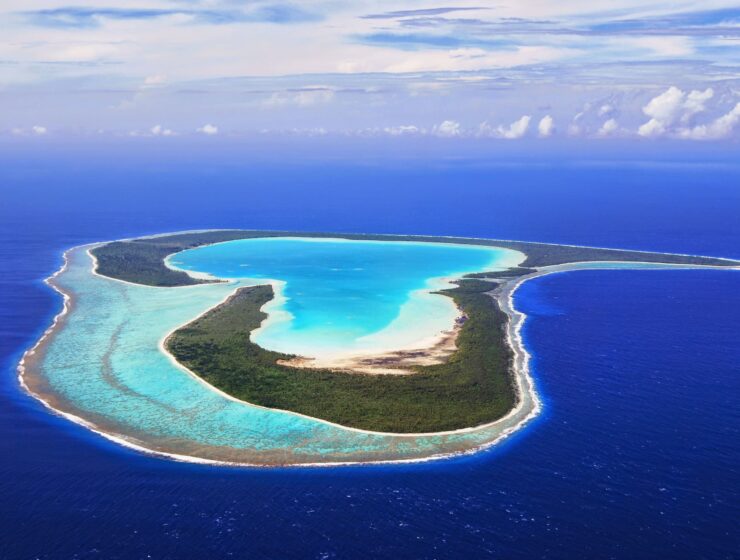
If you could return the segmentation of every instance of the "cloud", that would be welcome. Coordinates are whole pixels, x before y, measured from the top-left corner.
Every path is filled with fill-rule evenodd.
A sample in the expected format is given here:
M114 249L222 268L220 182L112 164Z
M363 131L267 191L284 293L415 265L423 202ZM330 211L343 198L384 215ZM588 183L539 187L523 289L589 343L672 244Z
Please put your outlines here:
M508 12L514 16L484 19L485 13L474 17L447 17L449 13L461 10L483 10L492 8L435 8L389 12L359 16L363 19L395 19L401 26L409 28L435 28L447 26L488 35L495 34L550 36L573 37L606 37L623 39L627 37L638 39L685 37L737 37L740 33L740 9L735 8L687 12L674 8L678 12L640 17L641 13L633 10L635 17L615 19L616 10L583 12L579 18L570 17L564 10L559 15L550 11L547 18L539 17L522 17L522 9ZM661 11L670 12L670 8L664 6ZM629 10L621 9L622 13L629 13ZM497 15L503 10L498 9Z
M643 112L648 116L658 123L670 124L676 119L685 99L685 93L673 85L670 88L661 94L651 99L647 105L643 107Z
M47 62L64 64L69 63L74 63L89 64L109 60L120 53L120 45L102 42L91 42L89 43L68 43L56 46L47 53L46 58Z
M163 136L167 137L170 136L174 136L175 134L171 129L165 128L161 125L157 124L150 129L150 134L153 136Z
M361 16L362 19L390 19L423 16L428 16L443 15L449 13L462 11L485 10L489 8L477 7L441 7L439 8L415 9L392 11L388 12Z
M90 28L99 27L103 19L120 20L135 20L152 19L180 13L182 12L174 10L150 9L87 8L78 7L66 7L22 12L29 23L40 26L58 28Z
M651 118L638 128L638 135L645 137L655 137L669 133L676 122L688 122L692 116L705 110L705 103L714 96L713 88L708 88L704 91L696 90L687 93L672 85L663 93L653 98L643 108L643 113Z
M566 138L569 132L583 139L595 138L611 118L619 122L613 137L640 136L697 137L718 136L726 125L713 123L739 100L732 91L740 91L735 37L740 37L740 10L685 13L693 7L659 3L646 8L634 0L609 7L603 2L578 11L553 2L496 4L466 0L456 2L344 3L286 0L161 0L155 1L96 0L8 0L0 10L7 20L0 46L6 129L21 124L29 136L32 122L48 123L53 136L101 127L122 133L136 128L141 136L151 136L150 127L160 121L182 136L191 135L208 119L222 126L219 138L261 129L326 127L333 135L373 130L377 136L446 134L472 138ZM305 10L322 14L326 21L317 25L238 25L245 21L294 22L316 19ZM679 60L658 56L658 46L665 53L690 52ZM438 124L450 117L464 126L447 130ZM727 33L700 38L710 25ZM11 120L13 115L36 115L24 123ZM678 26L691 27L690 35L674 35ZM592 105L579 120L571 118L588 103ZM677 100L662 98L674 84ZM676 36L691 48L674 48ZM727 0L713 0L707 7L731 3ZM491 126L476 127L487 117ZM521 115L532 115L532 120L521 122ZM41 96L49 102L34 105ZM83 98L86 111L77 110Z
M657 137L663 135L666 131L665 125L658 120L653 118L647 122L641 125L638 129L638 135L645 137Z
M598 136L603 137L610 136L618 130L618 125L617 121L613 118L611 118L604 122L600 128L597 133Z
M60 79L86 77L84 88L111 91L130 87L130 80L144 81L146 76L167 75L169 90L196 89L195 81L223 79L220 86L230 96L228 76L270 76L275 81L259 85L262 91L281 91L289 77L314 76L309 80L328 81L338 72L354 74L361 80L382 81L372 73L450 72L486 72L504 67L520 75L520 84L541 83L542 90L557 89L574 98L583 96L568 85L628 87L635 84L668 87L672 76L689 84L713 81L719 93L730 80L737 80L737 40L740 35L740 8L712 10L718 4L732 5L729 0L712 0L706 10L690 12L692 6L660 2L647 8L634 1L596 4L581 10L551 2L494 4L467 1L434 3L326 2L286 0L168 0L129 2L122 0L34 0L6 0L0 10L5 22L2 45L3 84L48 83ZM622 110L633 110L634 97L619 97L620 114L601 114L598 124L615 115L623 123ZM400 113L390 122L430 122L430 115L404 116ZM565 131L568 117L560 108L547 108ZM459 115L462 122L481 122L483 115ZM193 123L168 121L176 129L193 129ZM488 77L491 86L498 87L496 80L512 82L508 76ZM511 108L518 115L543 104ZM727 78L721 82L710 75L725 71ZM409 75L400 78L411 84L417 77ZM634 65L631 73L624 72L624 64ZM671 63L685 71L666 70ZM614 99L601 95L601 104ZM599 128L590 122L589 133Z
M466 48L476 48L488 50L516 50L518 43L509 39L491 39L449 34L413 33L402 33L379 32L357 36L358 41L365 44L387 46L405 50L423 48L423 47L443 49Z
M714 97L714 92L712 88L708 88L704 91L694 90L687 95L684 104L684 113L681 118L681 122L687 122L695 114L705 111L706 108L705 103Z
M551 115L547 115L541 119L538 125L538 135L543 138L550 137L553 133L555 128L553 119Z
M698 125L692 128L687 128L679 130L678 135L681 138L699 140L713 140L725 138L731 135L736 126L740 121L740 101L728 113L719 117L708 124Z
M402 125L398 126L387 127L383 129L384 132L392 136L398 136L419 134L423 131L420 128L414 125ZM450 121L444 121L447 122L452 122Z
M285 134L295 136L320 137L329 135L330 131L323 127L314 127L310 128L294 128L287 130L271 130L267 129L262 131L263 133L268 134L276 133L279 134Z
M435 8L389 12L359 16L363 19L395 19L397 24L405 28L428 29L445 27L489 37L495 35L551 37L616 39L622 42L626 39L667 54L687 49L688 43L675 40L687 38L727 38L740 36L740 9L735 8L688 12L681 12L679 8L673 8L679 13L667 13L660 15L640 17L640 11L631 10L636 17L613 19L617 10L583 12L580 17L574 18L563 10L559 15L550 11L547 18L539 17L522 17L522 8L515 11L503 10L515 15L506 17L484 18L485 13L470 18L460 14L456 17L448 17L449 13L461 10L492 9L466 7L462 8ZM670 12L670 7L655 10ZM629 9L621 9L621 13L630 13ZM503 11L498 8L497 15Z
M737 27L740 20L740 8L727 8L714 10L694 11L637 18L615 20L589 26L589 30L594 33L622 35L630 34L647 35L736 35L738 31Z
M523 137L527 132L531 119L529 115L525 115L507 127L499 126L497 130L499 137L506 139L517 139Z
M436 135L442 137L458 137L462 135L462 131L460 123L456 121L450 120L445 120L440 124L434 127L433 132Z
M40 27L83 29L98 28L106 21L135 21L154 20L176 16L184 17L184 23L190 23L219 25L239 23L266 23L285 24L311 22L322 19L320 15L290 4L265 4L245 10L227 9L172 9L68 7L21 12L27 22Z
M29 135L42 136L48 133L47 127L39 125L35 125L28 129L18 127L10 129L10 133L16 136L24 136Z
M157 74L153 75L147 76L144 80L142 88L151 88L163 85L167 83L167 77L162 74Z
M394 73L482 71L486 69L538 64L553 60L562 55L561 51L547 47L523 47L513 50L508 49L493 51L480 48L468 48L446 49L429 47L425 49L402 49L403 56L399 56L393 50L384 49L381 57L376 60L369 56L360 64L353 63L340 66L340 70L350 72L385 72ZM390 60L391 64L384 64Z
M296 90L272 93L274 94L263 103L267 106L298 105L304 107L331 102L335 96L335 90L327 86L307 86Z
M196 130L198 132L205 135L212 136L218 134L219 128L212 124L206 124Z
M300 7L289 4L274 4L261 6L243 15L242 22L261 22L279 24L290 24L314 22L324 19L320 14L308 11Z

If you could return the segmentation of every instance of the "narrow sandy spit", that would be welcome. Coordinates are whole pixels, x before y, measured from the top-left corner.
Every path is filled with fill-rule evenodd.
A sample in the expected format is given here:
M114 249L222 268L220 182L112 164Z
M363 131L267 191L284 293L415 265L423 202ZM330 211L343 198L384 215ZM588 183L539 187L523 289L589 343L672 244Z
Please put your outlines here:
M530 357L523 343L521 331L527 316L515 308L513 298L516 291L524 282L549 274L580 270L610 268L602 263L583 262L544 267L531 274L509 280L500 281L491 293L508 317L507 330L507 340L513 352L512 370L518 394L518 403L506 416L489 423L473 427L444 432L405 434L376 432L347 427L288 411L281 411L351 431L402 438L461 434L501 427L500 433L487 442L459 452L434 454L425 457L396 459L391 458L368 461L354 461L278 463L268 465L259 463L223 461L149 448L146 443L123 435L107 432L92 422L78 415L55 407L53 396L32 389L25 377L42 376L35 366L38 357L57 331L63 327L64 319L74 304L73 296L56 283L56 278L67 269L70 251L85 249L92 262L91 273L111 281L121 281L101 276L96 272L97 264L90 250L99 243L72 248L64 253L64 265L44 282L61 294L64 300L64 307L38 341L23 356L18 365L19 383L26 392L43 403L48 409L117 443L144 453L180 461L206 464L253 467L333 466L367 464L410 463L423 462L470 454L495 445L521 428L538 415L541 409L541 402L536 392L529 365ZM670 269L703 269L740 270L740 267L724 267L708 265L692 265L668 264L647 268L651 270ZM210 389L231 400L242 402L226 394L212 386L180 364L162 346L169 333L160 342L160 348L178 367L194 377ZM633 265L638 268L650 263L615 261L607 264Z

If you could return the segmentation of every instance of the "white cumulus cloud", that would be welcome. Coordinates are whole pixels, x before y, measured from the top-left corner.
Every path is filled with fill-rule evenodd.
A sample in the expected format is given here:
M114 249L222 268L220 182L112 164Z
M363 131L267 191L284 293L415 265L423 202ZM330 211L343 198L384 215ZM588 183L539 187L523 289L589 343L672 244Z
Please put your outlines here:
M638 135L645 137L657 137L672 131L674 126L678 122L687 123L692 116L706 109L706 102L714 96L713 88L708 88L704 91L696 90L687 93L672 85L668 90L653 98L643 107L643 111L650 119L638 128Z
M159 124L153 126L150 130L151 135L156 136L173 136L175 133L170 129L166 128Z
M507 139L517 139L523 137L528 130L531 119L530 115L524 115L519 119L510 124L508 127L503 126L499 126L497 130L499 137Z
M419 134L421 131L417 126L413 125L401 125L397 126L387 127L383 129L384 132L392 136L399 136L413 134Z
M687 95L684 104L684 113L681 118L682 122L687 122L691 116L706 110L706 102L713 98L714 92L712 88L708 88L704 91L694 90Z
M538 125L538 132L539 136L543 138L548 137L552 135L554 131L554 120L551 115L547 115L541 119Z
M263 104L269 107L276 107L288 105L296 105L302 107L307 107L331 102L335 96L335 90L327 86L307 86L299 91L291 92L274 92Z
M692 128L686 128L679 131L679 137L688 139L703 140L721 139L729 136L733 131L740 121L740 101L728 113L719 117L708 124L699 125Z
M32 135L41 136L46 135L48 131L45 126L38 125L34 125L28 129L17 127L11 129L10 131L12 135L19 136L23 136Z
M208 123L196 129L197 132L210 136L217 135L219 130L218 127L212 124Z
M437 136L446 137L457 137L461 135L462 131L460 123L456 121L450 120L445 120L440 124L434 127L434 132Z
M597 133L598 135L603 137L608 136L612 134L618 130L618 125L617 121L613 118L611 118L604 122L600 128Z

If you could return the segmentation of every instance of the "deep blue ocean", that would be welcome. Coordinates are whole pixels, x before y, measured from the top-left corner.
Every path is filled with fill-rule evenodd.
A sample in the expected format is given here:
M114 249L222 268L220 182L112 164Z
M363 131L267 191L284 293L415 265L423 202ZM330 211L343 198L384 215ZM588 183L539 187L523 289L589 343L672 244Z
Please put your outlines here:
M524 285L515 303L530 316L524 334L539 391L545 403L544 414L502 445L473 456L417 465L311 469L234 469L176 463L126 450L50 413L19 389L15 369L22 352L36 341L62 303L41 281L59 267L63 249L86 242L191 228L229 227L482 236L740 257L740 168L732 165L553 164L536 166L450 164L446 165L306 164L203 165L198 162L87 162L31 157L2 159L0 186L0 559L143 558L561 558L740 558L737 527L740 511L740 271L583 271L549 276Z

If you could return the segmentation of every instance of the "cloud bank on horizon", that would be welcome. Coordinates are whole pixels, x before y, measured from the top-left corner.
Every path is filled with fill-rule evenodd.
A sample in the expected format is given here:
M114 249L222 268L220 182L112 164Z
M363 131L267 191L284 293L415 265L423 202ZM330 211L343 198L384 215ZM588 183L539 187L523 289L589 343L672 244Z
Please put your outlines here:
M0 8L3 33L0 42L0 135L44 137L99 134L158 137L194 136L213 137L259 134L384 136L545 140L560 137L701 140L735 142L740 140L740 11L735 1L676 2L624 0L535 0L505 3L458 1L436 3L426 0L333 2L306 0L299 2L264 0L84 0L69 4L61 0L5 0Z

